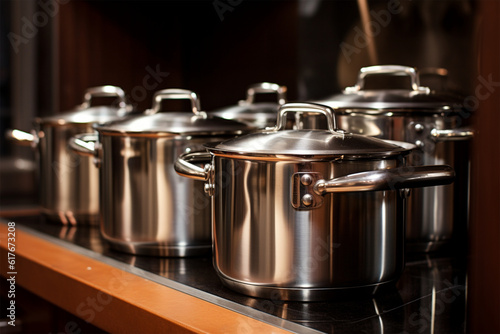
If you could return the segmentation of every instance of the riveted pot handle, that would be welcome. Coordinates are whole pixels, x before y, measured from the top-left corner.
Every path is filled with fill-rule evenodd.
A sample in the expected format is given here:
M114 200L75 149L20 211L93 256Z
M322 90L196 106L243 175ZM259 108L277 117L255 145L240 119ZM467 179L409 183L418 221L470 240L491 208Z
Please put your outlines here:
M365 77L369 75L377 74L400 75L406 75L410 77L411 81L411 88L413 92L423 93L427 94L430 92L430 88L420 86L420 80L415 68L411 67L396 65L379 65L375 66L364 67L360 69L356 85L351 87L346 87L344 91L346 93L355 93L359 91L363 90L365 82Z
M6 139L11 140L21 145L36 147L38 143L38 138L35 134L22 131L20 130L15 129L11 130L7 130L5 134Z
M119 106L123 108L127 106L125 92L119 87L110 85L101 86L93 87L87 89L84 94L83 102L81 108L85 109L91 107L91 102L93 97L117 97L118 99Z
M182 176L193 179L203 181L209 180L212 168L211 161L211 153L204 151L206 152L194 152L184 153L180 155L177 159L174 164L174 168L177 173ZM205 162L204 168L198 166L192 163L202 163Z
M336 126L335 115L333 109L327 106L319 104L313 103L292 103L288 103L284 104L279 108L277 118L277 123L275 128L270 128L274 131L279 131L285 129L287 121L286 114L290 112L301 113L318 113L322 114L326 117L327 121L328 130L332 133L337 134L337 133L342 134L344 133L336 131Z
M457 129L443 130L433 129L430 134L431 138L435 141L458 141L471 139L474 135L474 130L467 128L459 128Z
M326 181L324 180L318 180L313 187L314 191L319 195L323 195L327 193L334 193L387 190L392 190L443 185L449 184L453 182L455 177L454 169L446 165L433 165L431 166L419 166L401 167L389 169L363 172L352 174Z
M95 156L96 151L95 147L98 140L98 135L94 133L84 133L86 134L81 134L74 136L69 139L68 144L70 150L79 155L86 156Z
M279 105L286 103L286 98L287 86L281 86L275 83L263 82L259 83L253 85L248 88L247 93L246 103L250 104L254 103L255 95L259 93L277 93L278 103Z
M189 90L173 88L174 89L166 89L158 91L154 94L152 108L146 111L146 114L155 114L161 110L161 104L163 100L180 99L190 99L191 103L192 112L196 115L206 117L206 115L201 109L200 105L200 101L196 93Z

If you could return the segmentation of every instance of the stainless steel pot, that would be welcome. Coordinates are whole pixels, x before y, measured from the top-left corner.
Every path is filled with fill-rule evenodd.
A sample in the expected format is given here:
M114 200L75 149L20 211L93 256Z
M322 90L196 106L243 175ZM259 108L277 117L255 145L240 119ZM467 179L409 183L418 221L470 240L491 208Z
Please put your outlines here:
M262 82L250 86L247 91L247 96L245 100L240 100L236 106L231 106L209 112L210 114L227 119L235 120L246 123L261 129L268 127L273 127L276 123L276 117L279 107L286 102L286 97L287 87L278 85L277 83ZM256 96L260 94L276 94L277 98L277 103L265 102L255 102ZM293 117L288 120L291 126L296 121Z
M211 252L210 207L210 199L204 192L202 184L179 176L175 173L173 166L175 159L189 148L200 148L209 141L223 140L253 130L248 125L237 122L209 116L201 110L198 98L194 92L178 89L166 89L155 93L152 109L146 111L141 115L117 122L95 126L99 136L82 134L71 139L70 145L76 152L94 157L94 161L100 172L100 220L101 234L113 248L133 254L143 254L165 256L188 256L206 254ZM160 112L162 101L170 99L191 99L192 112Z
M411 144L381 140L335 130L335 122L331 108L312 104L291 103L281 106L276 128L207 146L208 152L186 153L180 156L175 165L176 171L181 175L206 182L205 188L212 196L214 252L214 265L224 284L237 291L251 296L305 301L327 299L346 289L375 291L380 285L389 284L398 278L404 267L404 202L409 188L448 183L453 181L453 170L447 166L406 166L405 156L415 147ZM318 112L326 116L329 130L283 130L288 112ZM202 168L194 164L203 160L211 162Z
M89 159L82 159L67 148L68 139L77 134L93 131L92 125L95 123L106 122L122 118L130 114L133 108L126 103L124 91L120 87L110 86L101 86L87 89L84 94L83 103L72 110L61 114L35 119L33 132L29 133L18 130L13 130L9 133L9 137L17 141L31 144L36 150L39 167L39 193L42 212L54 220L60 221L64 224L91 223L96 223L98 219L99 203L98 204L99 186L98 173ZM92 106L92 100L97 97L116 97L116 106Z
M447 164L455 169L457 177L455 184L414 190L408 204L406 235L409 251L429 251L441 249L455 242L462 250L466 240L465 236L468 223L469 191L469 144L474 132L467 127L469 120L469 113L463 106L464 98L455 94L433 91L419 85L419 76L414 68L402 66L373 66L360 69L357 85L346 88L343 93L318 101L335 109L340 127L350 132L386 139L415 143L417 149L412 152L408 159L409 164L417 166L422 165ZM365 80L372 75L405 75L411 80L411 89L364 90ZM325 128L326 124L322 120L315 117L304 117L303 123L310 127Z

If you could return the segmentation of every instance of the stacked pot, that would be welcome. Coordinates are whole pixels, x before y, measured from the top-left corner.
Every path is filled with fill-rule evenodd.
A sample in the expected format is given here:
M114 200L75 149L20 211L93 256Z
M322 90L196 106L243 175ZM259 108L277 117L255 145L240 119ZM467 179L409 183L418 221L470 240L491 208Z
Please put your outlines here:
M212 246L211 237L211 211L210 200L205 194L202 184L180 177L175 173L173 165L177 157L187 151L203 149L203 145L211 141L221 141L248 132L254 128L245 124L212 116L201 110L198 97L194 92L180 89L166 89L155 93L152 108L139 115L122 120L93 126L97 134L81 134L70 141L71 148L80 154L91 156L99 170L100 186L100 223L102 236L113 248L130 253L164 256L189 256L209 254ZM191 101L191 111L161 112L162 100L187 99Z
M224 284L234 290L251 296L306 301L323 300L354 291L373 293L382 287L394 283L403 272L405 244L412 241L409 231L425 219L415 214L423 209L436 211L439 206L454 205L434 202L445 199L457 189L449 186L456 176L452 166L457 166L445 144L452 145L470 137L470 131L459 128L450 103L442 104L442 97L418 86L418 78L411 69L399 67L363 69L357 86L342 95L320 103L285 103L286 88L275 84L263 83L249 87L246 101L234 106L208 113L201 110L198 96L192 90L166 89L155 93L151 109L132 115L122 100L117 117L100 118L70 133L69 151L91 158L81 160L87 174L92 168L92 183L87 175L78 177L99 193L92 214L98 212L102 237L115 249L133 254L186 257L213 253L215 270ZM363 89L364 75L382 73L409 75L412 81L411 91L368 92ZM162 111L162 101L187 98L191 104L191 111ZM40 122L39 141L53 138L51 118ZM277 93L278 103L260 104L253 101L257 93ZM436 240L423 239L424 249L432 248ZM448 223L444 213L434 221ZM395 97L409 100L406 106L401 101L391 102ZM420 225L417 229L428 237L430 233ZM65 119L54 123L65 124L72 116ZM90 111L90 99L84 110ZM51 154L46 161L55 161ZM56 186L47 186L49 193ZM41 171L48 170L43 162ZM425 149L433 147L430 155Z
M206 191L212 196L214 266L223 283L234 290L254 297L307 301L328 299L344 293L358 291L373 293L382 286L393 283L400 275L404 266L404 214L406 197L410 188L447 184L453 181L454 173L450 166L408 166L405 158L416 146L403 142L389 141L350 133L337 129L333 110L326 106L309 103L287 103L280 107L275 127L206 146L208 152L188 152L181 155L174 166L178 173L192 179L204 182ZM327 125L327 130L285 129L289 113L321 114ZM193 163L205 160L204 167Z
M68 149L67 142L72 136L82 133L93 131L92 124L107 122L123 118L133 112L132 106L126 103L124 91L120 87L110 86L92 87L85 91L82 104L69 111L57 115L39 118L35 118L33 131L29 133L18 130L10 130L9 137L19 142L29 143L35 149L39 167L38 172L40 202L42 212L52 219L66 224L89 223L97 223L99 211L99 184L97 172L89 159L82 159ZM104 97L110 97L114 99L113 105L105 106L93 106L93 99Z
M413 190L408 202L406 217L406 237L409 250L418 252L440 250L454 246L458 249L465 249L467 225L468 227L470 143L473 133L467 126L470 112L463 107L464 97L451 92L430 90L419 85L419 76L415 68L391 65L362 68L359 73L357 85L347 88L340 94L335 95L318 102L334 108L340 127L350 132L380 138L414 143L418 147L409 155L408 162L412 165L448 164L455 169L457 176L455 182L450 185ZM365 89L365 83L368 76L407 76L410 80L410 87L402 89ZM314 117L303 117L304 126L312 124L323 128L327 125Z
M254 126L259 129L263 129L267 127L274 127L276 123L277 111L282 104L286 103L287 97L286 98L287 87L275 83L261 82L252 85L248 87L245 100L240 100L237 105L229 106L209 112L210 114L227 119L236 120ZM258 96L261 96L265 94L270 95L275 94L277 101L275 102L260 102L256 101ZM292 117L288 117L288 126L293 126L296 120Z

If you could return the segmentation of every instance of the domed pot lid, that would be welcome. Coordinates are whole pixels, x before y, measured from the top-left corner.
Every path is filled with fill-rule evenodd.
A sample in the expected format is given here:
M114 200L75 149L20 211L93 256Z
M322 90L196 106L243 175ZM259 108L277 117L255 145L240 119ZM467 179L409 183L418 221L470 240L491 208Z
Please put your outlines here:
M336 109L341 113L358 112L370 114L378 114L382 113L392 115L416 113L455 113L463 111L464 97L454 93L443 91L436 92L431 90L427 87L420 86L420 82L418 74L415 68L395 65L386 65L382 66L375 66L365 67L360 69L357 82L354 86L345 88L343 92L317 102ZM408 76L411 81L411 87L408 89L376 89L365 90L365 81L366 77L371 75L389 75Z
M108 122L122 118L133 113L133 105L127 104L125 92L119 87L107 85L89 88L85 91L82 104L77 106L73 109L60 114L43 117L39 117L35 119L36 123L49 125L84 124L103 123ZM92 106L92 100L97 97L114 97L116 98L112 105L106 106Z
M183 89L165 89L155 93L152 108L147 110L142 114L117 121L94 126L100 133L107 133L134 136L158 136L181 135L205 135L240 134L254 130L255 128L249 125L235 121L209 115L200 109L200 101L196 93ZM190 99L192 112L175 111L161 112L161 102L168 99Z
M263 130L238 137L219 143L214 143L205 145L211 152L259 157L270 157L274 159L287 158L291 156L302 157L311 157L316 156L346 158L379 158L405 154L409 153L415 146L407 143L384 140L372 137L348 133L340 129L336 129L334 113L332 109L323 105L311 103L287 103L280 107L278 115L278 122L275 128ZM284 129L286 122L286 113L320 113L326 117L329 130L310 130L300 129L290 130Z
M287 86L281 86L275 83L261 82L250 86L247 90L247 96L245 100L240 100L237 105L230 106L208 112L209 114L221 117L227 119L235 120L254 125L260 128L264 128L276 123L278 109L282 104L286 103L286 98ZM256 96L260 94L276 94L277 102L255 102Z

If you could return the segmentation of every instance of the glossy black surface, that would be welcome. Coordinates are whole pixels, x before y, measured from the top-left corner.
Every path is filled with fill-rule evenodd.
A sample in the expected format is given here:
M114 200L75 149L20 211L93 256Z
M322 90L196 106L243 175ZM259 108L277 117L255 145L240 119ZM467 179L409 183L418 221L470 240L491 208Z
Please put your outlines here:
M211 257L179 258L164 258L128 255L110 249L100 237L98 228L86 226L66 227L48 221L41 217L4 218L16 222L20 228L27 227L28 232L33 232L47 239L83 252L89 254L85 249L104 261L110 259L123 263L134 272L134 267L141 269L148 273L147 278L152 278L161 284L163 278L166 286L170 280L191 288L188 292L204 299L264 321L298 332L309 332L313 330L328 333L465 333L466 303L466 259L453 257L449 254L417 255L407 256L406 268L402 276L395 286L378 292L375 296L346 296L341 299L328 302L284 302L279 300L251 298L234 292L223 286L213 269ZM146 275L141 270L138 275Z

